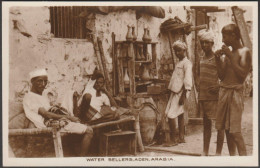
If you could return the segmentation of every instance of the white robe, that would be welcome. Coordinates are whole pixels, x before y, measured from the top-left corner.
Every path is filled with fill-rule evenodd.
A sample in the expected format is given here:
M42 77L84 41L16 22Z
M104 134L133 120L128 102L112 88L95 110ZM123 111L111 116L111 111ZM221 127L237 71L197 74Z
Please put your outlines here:
M47 97L31 92L30 92L26 94L23 100L23 106L25 113L26 117L31 121L32 121L37 128L46 128L46 126L44 123L44 119L38 112L39 108L43 108L48 111L51 108L50 103ZM87 126L83 124L74 122L70 122L60 130L62 131L60 132L65 132L81 134L85 132L87 128ZM66 101L64 101L63 102L64 108L66 108L69 112L71 116L73 116L73 112L69 109L68 108L72 103L72 94L70 94L74 92L68 92L68 94L66 94L71 96L66 96ZM65 102L69 103L67 104L65 104Z
M169 84L168 89L172 91L166 109L165 113L168 118L172 119L178 117L179 115L184 113L184 107L183 105L179 105L179 100L183 91L183 85L186 90L191 90L192 84L192 63L185 57L184 59L177 63L175 69L173 73Z

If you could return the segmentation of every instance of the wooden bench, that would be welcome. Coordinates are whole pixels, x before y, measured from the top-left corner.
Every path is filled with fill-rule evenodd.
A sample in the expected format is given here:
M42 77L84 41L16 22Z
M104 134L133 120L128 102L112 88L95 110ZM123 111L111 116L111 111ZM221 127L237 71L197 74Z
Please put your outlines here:
M17 136L32 135L51 134L52 134L53 138L54 145L55 149L55 153L56 157L63 157L63 152L61 136L67 135L72 133L64 132L62 132L59 130L55 128L47 127L49 128L45 128L41 129L39 128L21 129L9 129L9 136ZM126 116L122 118L121 118L118 120L106 122L94 125L89 126L93 128L93 129L100 128L107 126L115 125L128 122L131 121L135 121L135 117L133 116Z

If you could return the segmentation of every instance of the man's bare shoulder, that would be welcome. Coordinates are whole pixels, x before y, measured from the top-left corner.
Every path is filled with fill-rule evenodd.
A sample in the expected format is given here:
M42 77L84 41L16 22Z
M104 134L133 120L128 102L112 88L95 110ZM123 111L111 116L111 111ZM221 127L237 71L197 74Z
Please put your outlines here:
M244 47L238 50L240 56L243 57L251 56L250 51L250 49L246 47Z
M246 47L242 47L244 48L239 49L238 53L239 52L240 59L241 57L240 64L243 66L249 66L250 63L251 65L251 56L250 49Z

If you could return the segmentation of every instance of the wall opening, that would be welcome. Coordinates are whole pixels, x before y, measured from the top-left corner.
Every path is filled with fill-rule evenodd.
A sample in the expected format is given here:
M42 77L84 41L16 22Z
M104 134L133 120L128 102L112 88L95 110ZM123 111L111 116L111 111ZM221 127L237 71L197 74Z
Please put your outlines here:
M54 35L54 37L59 38L64 38L81 39L85 39L87 34L87 31L85 26L86 24L86 20L84 17L80 17L81 13L85 11L85 7L79 6L58 6L60 7L53 6L55 7L50 7L50 15L51 31Z

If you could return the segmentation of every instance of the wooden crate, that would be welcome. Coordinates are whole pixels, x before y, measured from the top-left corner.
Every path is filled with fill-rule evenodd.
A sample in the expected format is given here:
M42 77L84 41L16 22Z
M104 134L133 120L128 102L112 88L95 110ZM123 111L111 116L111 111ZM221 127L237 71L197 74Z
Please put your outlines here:
M136 153L136 133L132 131L121 131L119 132L111 132L102 134L100 138L100 142L99 151L101 156L116 156L131 155L135 155Z

